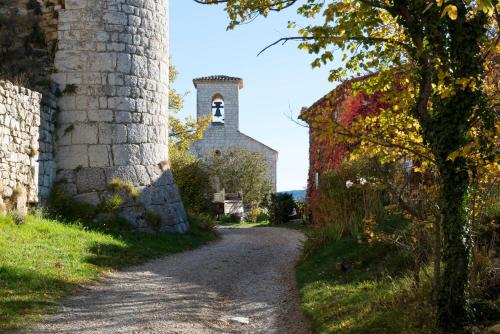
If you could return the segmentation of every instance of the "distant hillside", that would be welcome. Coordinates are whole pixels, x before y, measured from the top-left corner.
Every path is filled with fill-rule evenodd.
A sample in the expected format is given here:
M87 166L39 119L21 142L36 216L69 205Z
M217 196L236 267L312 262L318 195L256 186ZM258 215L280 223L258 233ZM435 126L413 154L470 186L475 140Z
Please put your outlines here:
M287 191L283 191L279 193L288 193L292 195L295 201L296 200L303 201L305 200L306 192L305 190L291 190Z

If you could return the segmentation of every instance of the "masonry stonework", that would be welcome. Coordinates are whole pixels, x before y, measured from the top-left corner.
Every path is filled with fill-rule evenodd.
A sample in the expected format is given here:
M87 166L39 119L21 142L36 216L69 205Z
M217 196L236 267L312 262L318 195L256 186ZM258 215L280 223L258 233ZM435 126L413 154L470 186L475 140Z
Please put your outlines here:
M221 97L224 102L224 124L214 123L210 124L203 134L203 138L195 142L192 149L197 156L203 157L217 150L243 149L261 154L267 163L267 172L270 183L275 192L276 188L277 177L276 172L278 155L277 151L239 131L239 92L243 87L243 79L219 75L194 79L194 84L197 90L197 117L200 118L212 115L212 111L213 102L215 97Z
M66 0L64 9L59 12L59 38L55 61L56 72L52 77L63 92L72 89L59 100L60 111L58 119L58 144L57 163L59 170L57 178L66 182L66 190L79 200L96 204L108 195L108 186L114 178L130 182L142 191L139 200L128 205L124 210L125 216L138 228L147 228L146 213L150 211L162 215L162 230L184 232L187 228L187 218L168 163L168 67L169 63L167 0L90 0L84 1Z
M8 81L0 81L0 143L1 147L0 154L0 197L13 207L19 201L25 201L19 204L24 206L28 203L36 203L46 198L49 189L54 178L55 168L53 153L54 148L52 138L54 127L53 116L56 111L55 100L48 98L43 100L41 94L15 85ZM21 192L25 198L17 200L16 198Z
M38 118L32 118L34 123L42 126L39 133L29 127L31 141L35 135L40 137L40 155L36 164L39 174L38 187L42 193L48 193L54 178L54 171L57 167L56 180L62 183L67 193L80 201L97 204L110 196L110 183L116 179L130 183L141 192L137 200L127 202L122 211L123 215L138 229L149 229L147 218L149 212L161 217L160 231L184 232L188 227L187 216L181 201L168 161L168 68L169 64L168 21L168 0L37 0L41 7L30 11L41 17L38 21L47 43L54 46L53 70L50 79L58 88L54 90L57 102L30 91L33 106L39 104ZM22 155L23 172L18 175L24 180L31 163ZM26 0L14 0L19 9L31 8ZM57 109L57 130L49 126L56 114ZM31 115L29 107L23 106L17 110L24 110ZM1 164L9 165L7 158L2 158ZM8 157L18 157L16 151ZM53 138L57 138L56 146L52 142ZM52 159L54 148L56 159Z

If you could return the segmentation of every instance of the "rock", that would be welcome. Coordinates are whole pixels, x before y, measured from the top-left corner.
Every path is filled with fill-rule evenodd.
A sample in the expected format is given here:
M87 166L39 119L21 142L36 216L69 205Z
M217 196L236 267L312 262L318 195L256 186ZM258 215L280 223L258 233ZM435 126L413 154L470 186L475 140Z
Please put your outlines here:
M245 324L245 325L250 323L250 322L249 318L245 317L235 316L237 317L233 317L226 319L232 322L236 322L241 324Z
M16 211L20 216L25 216L28 214L27 197L27 192L25 187L23 186L18 186L15 191L14 195L14 199Z
M0 213L5 213L7 209L2 197L1 195L0 197Z

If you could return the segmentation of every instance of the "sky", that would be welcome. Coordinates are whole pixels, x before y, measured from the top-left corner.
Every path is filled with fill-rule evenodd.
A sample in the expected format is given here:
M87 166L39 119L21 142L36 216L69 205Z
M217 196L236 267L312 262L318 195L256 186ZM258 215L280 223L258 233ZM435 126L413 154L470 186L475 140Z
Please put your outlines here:
M189 92L185 99L184 115L196 116L196 92L192 82L193 78L211 75L226 75L239 77L244 80L244 88L240 92L240 131L279 151L278 166L278 191L305 189L307 183L308 163L308 129L298 125L289 119L291 114L296 118L301 108L312 104L334 88L335 84L328 81L329 68L312 69L310 64L313 57L298 48L295 42L274 47L257 57L258 52L269 44L282 37L293 35L293 31L287 29L287 21L295 18L295 10L293 9L264 18L258 18L251 23L240 26L230 31L225 30L229 21L222 5L208 6L197 4L191 0L170 0L170 51L172 62L180 73L173 87L180 92Z

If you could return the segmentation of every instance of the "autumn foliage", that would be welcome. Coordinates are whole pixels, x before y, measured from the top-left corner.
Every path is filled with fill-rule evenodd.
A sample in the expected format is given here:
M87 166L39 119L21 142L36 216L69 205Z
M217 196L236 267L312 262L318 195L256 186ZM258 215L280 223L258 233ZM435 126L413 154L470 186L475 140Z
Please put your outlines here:
M340 141L336 138L328 135L325 129L325 122L332 120L347 129L356 121L369 116L376 116L386 105L382 93L376 92L370 95L364 92L353 92L352 83L362 81L365 77L354 79L341 84L309 108L303 110L299 117L310 125L310 162L307 193L309 214L314 222L321 225L328 225L330 218L327 214L328 200L320 192L318 183L321 175L330 171L339 171L347 155L357 145Z

